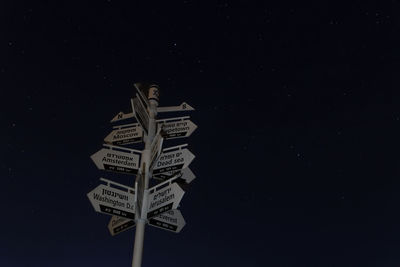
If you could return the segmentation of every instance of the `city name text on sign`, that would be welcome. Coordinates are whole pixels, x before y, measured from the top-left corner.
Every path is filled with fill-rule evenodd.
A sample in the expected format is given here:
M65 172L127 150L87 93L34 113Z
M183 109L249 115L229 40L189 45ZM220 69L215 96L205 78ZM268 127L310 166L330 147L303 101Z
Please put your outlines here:
M138 170L139 166L139 162L140 156L141 151L134 150L121 147L111 146L107 146L110 148L104 148L93 154L91 158L99 169L116 172L128 174L136 174ZM114 150L118 148L120 150Z
M163 127L163 133L164 131L163 137L166 139L171 139L176 138L187 137L191 135L197 127L193 122L188 119L190 117L183 117L179 118L176 118L163 120L159 120L157 121L158 125L158 127Z
M178 184L174 183L167 185L169 186L163 186L171 181L166 181L148 190L149 193L148 198L148 207L147 218L151 218L172 209L177 209L178 206L185 192L182 189Z
M153 171L153 175L156 174L173 171L177 171L186 168L192 162L195 157L189 150L183 147L188 145L182 145L180 146L164 149L158 159L154 165Z
M143 131L141 127L140 127L138 123L133 124L124 125L118 126L113 128L116 128L108 135L104 138L105 143L115 145L123 145L141 142L143 137Z
M134 213L135 207L133 189L127 190L131 192L127 192L102 184L100 184L94 189L90 192L87 195L92 205L97 212L113 215L130 219L134 219L135 217Z
M180 211L176 209L172 210L170 210L162 214L161 214L149 219L148 223L153 226L170 231L177 233L179 233L186 223Z

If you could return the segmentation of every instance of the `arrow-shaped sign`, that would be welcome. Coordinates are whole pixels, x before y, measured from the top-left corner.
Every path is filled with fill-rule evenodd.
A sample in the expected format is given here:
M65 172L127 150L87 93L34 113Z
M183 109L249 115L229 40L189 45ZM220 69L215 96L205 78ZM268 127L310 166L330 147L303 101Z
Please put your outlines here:
M185 192L180 188L178 184L174 183L171 184L170 180L162 183L148 190L149 193L148 198L148 207L147 218L151 218L172 209L177 209L178 206ZM168 187L164 185L169 184Z
M149 101L145 95L148 94L149 90L149 84L145 83L135 83L134 86L136 88L137 92L136 96L140 99L146 110L147 109L150 107Z
M146 210L143 210L143 205L145 193L145 167L143 167L141 172L137 175L135 183L135 192L137 192L136 198L136 202L138 206L137 210L138 212L139 217L142 218L142 215L145 215Z
M190 136L197 127L193 122L188 119L190 117L183 117L179 118L174 118L163 120L159 120L157 121L158 125L158 127L163 127L163 133L164 131L163 137L166 139L170 139Z
M92 159L98 168L104 170L122 173L129 174L136 174L139 167L139 160L141 151L139 151L122 147L112 146L108 146L104 145L110 148L103 148L91 156Z
M174 171L156 174L157 175L153 175L153 178L159 180L164 180L164 181L172 178L175 177L175 179L180 179L184 180L187 184L191 183L196 177L189 167L186 168L180 171Z
M135 206L134 199L134 188L124 187L129 189L125 191L111 187L108 185L100 184L94 189L90 192L87 195L92 205L97 212L113 215L130 219L135 219L134 210Z
M160 155L164 138L163 139L162 130L161 126L158 130L156 135L152 142L151 146L150 147L150 164L149 169L152 169L155 163L158 159Z
M142 102L137 95L134 99L131 99L131 103L133 112L135 117L142 127L145 132L148 133L149 121L149 115L147 111L147 110Z
M111 144L114 145L122 145L134 143L143 141L142 140L143 135L143 131L142 129L137 122L136 124L121 125L116 127L115 126L113 131L108 135L104 139L105 143Z
M187 145L182 145L165 149L163 151L154 165L153 171L153 175L156 174L173 171L178 171L187 167L192 161L195 157L187 148L181 148Z
M149 219L148 224L160 228L177 233L179 233L186 223L180 211L176 209L172 210L170 210L162 214L161 214Z
M135 117L134 116L134 113L123 113L122 111L118 113L110 122L115 122L126 119L131 118Z
M135 222L136 221L125 218L116 216L112 216L108 225L108 228L112 236L113 236L129 229L134 227L135 226Z
M186 111L191 111L196 110L188 104L184 102L181 105L177 106L163 107L159 107L157 108L157 112L169 112Z

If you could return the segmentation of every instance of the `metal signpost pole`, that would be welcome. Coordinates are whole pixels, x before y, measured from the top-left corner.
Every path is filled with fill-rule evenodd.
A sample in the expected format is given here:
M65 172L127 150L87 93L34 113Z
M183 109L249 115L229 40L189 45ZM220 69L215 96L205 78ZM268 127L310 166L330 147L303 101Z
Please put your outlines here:
M149 119L148 132L145 138L145 148L142 155L142 166L141 170L145 170L144 171L145 178L144 189L147 190L149 185L149 168L151 161L150 157L151 149L151 145L153 141L155 135L156 129L156 121L158 101L159 91L158 87L154 85L149 87L148 97L150 106L149 107ZM147 218L147 212L146 208L142 208L142 211L136 210L136 227L134 247L133 254L132 267L141 267L143 248L144 234L145 226ZM148 203L143 198L142 203ZM142 197L144 198L147 195L145 193Z
M105 179L101 178L102 183L86 194L96 212L112 216L107 228L113 236L132 228L136 227L134 246L133 250L132 267L141 267L142 263L145 224L179 234L186 222L178 208L188 184L196 178L188 167L195 157L188 149L186 144L164 148L163 146L164 140L187 137L198 127L186 116L156 120L157 113L190 111L195 109L184 102L178 106L158 107L159 99L159 89L157 85L146 83L135 83L136 95L131 100L132 113L119 112L110 122L115 122L131 118L136 119L136 123L132 123L115 126L112 132L103 139L105 143L102 149L91 155L91 159L100 170L136 176L134 188ZM144 150L138 150L123 146L144 141ZM152 177L158 181L151 187L149 181Z

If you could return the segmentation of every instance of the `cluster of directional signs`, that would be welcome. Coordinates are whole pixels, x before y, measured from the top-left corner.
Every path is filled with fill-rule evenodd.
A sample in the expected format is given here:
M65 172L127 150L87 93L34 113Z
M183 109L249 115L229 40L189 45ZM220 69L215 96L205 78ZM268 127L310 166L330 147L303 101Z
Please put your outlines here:
M190 136L197 127L188 116L156 120L156 135L151 143L149 171L150 177L155 185L146 189L144 185L144 174L142 170L143 150L136 150L126 145L141 144L149 131L148 99L144 97L139 84L135 84L137 92L136 97L131 100L132 106L132 113L118 113L110 122L117 122L131 118L136 119L135 123L116 126L104 139L105 143L101 149L95 153L91 157L98 169L113 172L136 176L135 186L131 187L102 178L99 185L87 194L87 195L96 212L112 215L108 226L111 235L115 235L132 228L135 226L135 212L146 212L147 223L152 226L178 233L184 227L185 223L181 213L177 208L185 192L182 188L193 181L195 177L189 166L195 156L189 151L186 144L167 148L162 147L166 140ZM195 110L184 102L181 106L165 107L158 107L156 112L183 111Z

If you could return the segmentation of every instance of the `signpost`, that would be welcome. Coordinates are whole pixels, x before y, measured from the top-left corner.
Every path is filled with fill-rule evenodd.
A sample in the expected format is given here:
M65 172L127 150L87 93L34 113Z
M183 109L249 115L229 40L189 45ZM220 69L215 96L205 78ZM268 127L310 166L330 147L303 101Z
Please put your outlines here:
M135 117L133 113L123 113L122 111L118 113L110 122L115 122L126 119Z
M108 135L104 138L104 142L108 144L115 145L124 145L134 143L141 142L143 137L143 131L141 127L140 127L138 123L133 123L135 124L122 125L114 127L114 130Z
M137 209L139 215L141 218L144 211L143 210L143 205L145 190L145 168L143 168L143 171L137 175L137 177L135 183L135 190L137 193L137 195L136 202L138 206Z
M150 148L150 169L152 169L155 163L158 159L160 155L163 142L164 139L162 135L162 128L160 127L156 136L153 140L153 141Z
M175 177L175 179L180 179L184 180L187 184L191 183L196 177L189 167L186 168L180 171L173 171L169 172L161 173L154 175L153 176L154 179L163 180L167 180L172 178Z
M184 102L182 104L178 106L164 107L159 107L157 108L157 112L169 112L186 111L191 111L196 110L188 104Z
M151 218L157 215L172 209L176 209L178 206L185 192L180 188L178 184L174 183L170 183L173 181L168 180L156 186L149 190L147 213L147 218Z
M139 83L135 83L134 85L136 89L137 93L136 95L138 99L139 98L143 105L146 110L148 110L150 106L150 105L149 101L145 95L146 91L148 92L150 88L150 86L149 84Z
M92 159L96 165L99 169L104 170L122 173L129 174L136 174L139 167L140 151L114 146L109 146L105 145L106 148L100 150L91 156Z
M117 216L112 216L108 225L108 228L112 236L116 235L122 232L132 228L135 226L135 221L133 220Z
M149 127L149 115L145 107L138 97L138 94L137 97L131 100L131 104L132 106L133 112L137 120L138 121L145 132L148 133Z
M98 169L127 174L136 175L134 188L101 178L105 184L100 184L90 192L87 195L95 211L112 216L107 228L113 236L136 226L132 267L140 267L142 261L144 233L146 223L152 226L177 233L184 227L185 221L177 208L185 193L181 186L186 187L195 177L188 167L195 157L184 145L162 149L165 140L190 136L197 127L188 116L158 120L156 118L158 112L190 111L194 109L185 102L178 106L164 107L158 107L159 95L159 86L149 83L135 83L136 95L131 101L132 113L119 113L110 121L115 122L130 118L136 118L137 123L115 126L112 132L104 138L106 145L91 156ZM120 146L144 141L144 150L138 150Z
M176 209L174 210L170 210L162 214L161 214L149 219L149 225L150 225L163 229L177 233L179 233L186 223L180 211Z
M182 145L174 147L168 148L163 150L160 156L154 166L153 171L153 175L166 172L174 171L178 171L187 167L192 161L196 157L187 149L183 147L188 145Z
M188 116L184 117L176 118L161 120L157 120L158 126L159 127L163 127L164 134L164 138L167 139L179 138L183 137L187 137L191 135L197 127L192 121L190 121Z
M97 187L87 194L88 197L92 205L97 212L113 215L130 219L134 219L135 217L134 212L135 208L134 197L134 189L112 182L102 178L101 180L109 182L107 185L103 184L98 185ZM124 191L110 186L112 184L117 185L126 189L128 191Z

